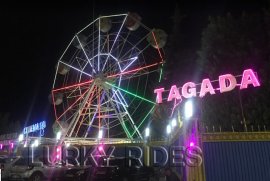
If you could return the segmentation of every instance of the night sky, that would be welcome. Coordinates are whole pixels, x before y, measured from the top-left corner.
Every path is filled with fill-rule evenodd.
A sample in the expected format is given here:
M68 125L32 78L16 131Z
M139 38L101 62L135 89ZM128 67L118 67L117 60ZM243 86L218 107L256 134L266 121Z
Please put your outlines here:
M45 120L52 122L53 116L53 107L48 101L48 96L52 87L55 71L55 66L58 60L75 33L91 22L100 15L107 15L125 13L129 11L135 11L142 16L144 24L151 28L155 26L169 28L168 24L171 19L175 4L172 0L172 4L158 3L154 11L150 14L149 9L153 8L153 4L140 1L131 1L128 3L117 1L113 3L103 2L82 2L76 1L76 3L58 3L10 4L6 5L1 12L2 31L2 69L0 75L1 85L0 112L11 112L11 120L20 120L22 124L28 124Z
M82 1L50 3L32 3L24 4L25 2L19 4L11 3L1 7L1 38L2 42L1 51L1 64L0 79L1 83L0 112L11 112L11 119L20 120L23 125L27 119L30 122L37 122L45 119L52 122L53 116L53 112L52 105L48 102L48 98L52 85L55 72L55 66L60 56L76 32L78 31L100 15L105 15L125 13L129 11L138 13L142 18L142 23L151 28L157 27L165 30L170 33L172 26L172 16L177 2L182 13L186 15L184 32L186 37L187 46L199 46L201 31L207 24L207 19L209 15L221 15L229 11L237 12L242 10L255 11L267 5L267 1L227 1L223 0L218 2L214 1L201 1L197 3L190 1L157 1L142 0L130 1L99 1L95 2L89 1Z

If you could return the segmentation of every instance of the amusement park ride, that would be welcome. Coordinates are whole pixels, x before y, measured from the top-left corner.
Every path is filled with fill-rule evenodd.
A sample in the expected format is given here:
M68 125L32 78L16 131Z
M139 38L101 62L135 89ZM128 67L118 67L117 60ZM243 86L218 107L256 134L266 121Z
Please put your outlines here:
M251 69L244 70L243 74L238 76L227 74L219 76L219 80L211 81L208 79L203 79L201 84L196 84L193 82L188 82L179 88L174 84L168 92L163 88L153 89L161 79L163 70L162 69L165 62L163 49L167 40L167 35L162 29L150 29L141 22L141 17L135 13L122 14L107 16L101 16L76 33L59 59L56 68L56 72L50 97L53 103L56 120L53 127L62 134L58 136L61 143L70 144L97 144L101 143L108 144L142 142L144 139L143 132L149 133L147 126L150 119L150 116L157 104L162 103L163 93L169 92L167 97L167 102L174 102L172 112L174 112L175 108L182 100L182 98L203 97L207 94L213 95L217 92L221 93L230 91L237 87L240 89L246 89L250 84L254 87L260 86L256 73ZM200 85L200 90L197 96L196 86ZM181 132L177 129L177 133L169 137L174 137Z
M59 59L56 70L51 96L55 114L56 121L54 126L59 127L61 134L61 141L67 143L75 143L82 142L85 144L93 144L101 142L105 143L130 142L143 140L143 136L142 132L146 128L150 113L152 112L156 103L153 99L153 88L149 87L154 85L160 81L162 74L162 67L164 63L164 53L162 49L166 43L167 35L162 29L151 29L141 23L141 17L134 13L107 16L101 16L76 33Z

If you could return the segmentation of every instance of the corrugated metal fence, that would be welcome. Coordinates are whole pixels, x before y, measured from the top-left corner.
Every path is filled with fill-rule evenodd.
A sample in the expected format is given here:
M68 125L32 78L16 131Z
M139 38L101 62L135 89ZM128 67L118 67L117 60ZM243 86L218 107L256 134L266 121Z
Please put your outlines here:
M204 176L206 181L270 181L270 133L232 133L226 134L206 134L202 135L202 146L204 159Z

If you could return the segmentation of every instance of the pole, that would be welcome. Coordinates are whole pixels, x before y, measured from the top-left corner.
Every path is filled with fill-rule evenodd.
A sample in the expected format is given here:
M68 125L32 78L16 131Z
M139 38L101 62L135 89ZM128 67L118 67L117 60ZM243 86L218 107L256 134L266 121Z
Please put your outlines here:
M29 167L29 144L27 147L28 152L27 155L27 163Z

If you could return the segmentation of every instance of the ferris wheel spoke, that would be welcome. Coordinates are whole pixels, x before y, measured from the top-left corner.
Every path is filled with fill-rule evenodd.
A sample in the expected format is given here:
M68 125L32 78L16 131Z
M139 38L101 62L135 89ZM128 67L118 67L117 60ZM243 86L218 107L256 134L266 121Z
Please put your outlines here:
M138 58L137 56L135 57L128 58L124 60L121 60L121 61L116 58L113 55L112 58L117 62L110 67L107 68L109 69L105 69L104 72L109 73L109 72L111 69L111 72L110 73L115 72L123 72L131 66ZM124 67L124 69L120 68L123 67Z
M104 82L107 84L113 87L126 93L135 97L143 100L147 102L155 105L156 103L143 97L130 92L117 86L112 84L108 82Z
M137 73L139 72L132 74L124 74L122 77L122 81L125 80L130 80L141 76L148 75L150 74L160 72L157 70L151 70L153 71L148 71Z
M127 137L132 139L132 137L130 133L125 124L125 121L124 121L122 116L121 115L119 111L116 107L117 105L118 109L119 107L118 103L116 106L114 103L110 97L108 91L106 91L106 95L111 104L111 105L113 108L115 112L115 113L117 116L121 125L125 132L127 136Z
M154 64L147 65L143 67L139 67L128 71L118 73L113 75L109 75L108 78L117 77L122 75L129 74L133 73L138 72L145 69L152 68L155 66L157 66L162 63L152 63Z
M121 67L118 59L111 54L109 53L105 53L101 55L105 55L106 57L110 57L110 62L111 62L110 66L108 66L106 70L105 68L102 72L106 74L108 73L112 73L109 71L113 71L114 73L114 70L120 69L121 72ZM113 65L112 63L113 61Z
M135 57L133 57L127 60L131 60L131 61L128 65L127 64L123 70L120 71L123 72L129 68L138 58L137 56Z
M148 36L150 35L149 34L145 35L145 36L141 38L141 40L137 42L137 43L133 45L133 47L137 47L142 41L144 41L147 37ZM130 48L129 50L124 53L126 54L124 54L119 58L122 59L128 55L132 50L133 52L133 48ZM147 47L149 46L148 44Z
M122 53L124 49L125 46L123 46L127 43L132 44L128 41L128 37L129 37L131 32L129 31L125 38L123 36L123 40L124 39L122 44L119 44L120 51L119 54L120 55L122 55ZM120 60L120 56L118 57ZM120 47L121 47L121 48L120 49Z
M115 99L113 99L111 100L117 104L123 104L121 102L117 101L116 95L115 94L111 96ZM126 106L125 104L124 106Z
M125 24L127 16L128 15L126 15L118 31L113 43L109 52L110 55L112 51L116 42L118 39L120 33L122 29L124 24ZM102 70L103 71L107 62L109 57L106 58L108 59L106 59L103 67Z
M96 106L95 109L93 116L91 119L91 120L88 125L88 127L84 135L85 139L87 137L90 131L92 125L94 121L97 117L97 115L99 112L99 106ZM105 97L105 93L102 93L102 95L100 101L102 102L103 101Z
M84 70L83 66L84 67L87 65L88 61L80 57L75 57L82 70ZM86 64L84 65L81 63L80 62L81 61L84 63ZM80 60L80 61L79 62L79 60Z
M73 133L77 123L79 120L80 112L87 102L87 101L89 98L95 86L94 84L90 86L89 91L85 91L85 93L79 98L81 99L84 95L84 98L82 102L79 106L75 114L70 122L68 127L67 130L67 134L70 138L71 137Z
M102 47L100 51L101 53L105 53L110 52L105 50L107 44L108 47L109 43L109 35L106 35L105 39L103 36L102 38L104 39L102 45L99 46L103 46Z
M61 63L69 67L82 73L90 77L91 77L93 76L77 68L66 63L62 61L58 61Z
M142 136L140 132L134 122L133 119L129 113L125 105L119 97L118 92L115 91L115 93L119 99L119 100L121 103L121 104L129 118L129 119L131 122L131 124L133 128L135 131L135 133L136 131L138 135L142 140Z
M150 112L151 114L154 109L156 105L153 105L151 109L150 110L142 120L140 124L138 126L138 130L140 128L142 124L143 124L150 114ZM131 135L132 135L133 137L136 132L135 130Z
M65 116L65 113L71 109L76 103L82 99L87 92L87 89L74 103L65 110L66 111L62 113L56 120L57 122L64 114Z
M96 72L92 64L91 65L91 61L90 61L88 56L87 55L85 50L78 36L79 35L75 35L77 39L77 41L78 41L83 52L89 63L92 68L93 72L96 73Z
M98 113L98 108L96 108L95 112L90 122L89 123L89 124L84 137L85 139L87 137L90 131L90 130L95 118L96 118L96 114Z
M83 82L76 84L68 85L64 87L53 89L52 92L54 92L66 90L72 89L76 87L87 86L85 85L89 84L93 82L93 79L90 80L85 82Z
M82 125L88 115L87 113L86 115L86 113L91 105L91 103L94 97L97 87L95 86L94 86L88 99L89 100L87 100L85 105L81 111L81 113L79 113L81 116L80 120L81 118L81 120L77 129L76 136L75 134L76 138Z
M85 110L85 114L81 114L82 118L83 117L79 127L77 129L76 137L78 133L81 127L81 126L85 120L88 120L88 118L92 120L87 124L85 123L83 124L87 126L87 128L86 133L84 135L88 134L88 131L90 131L90 127L91 127L94 120L96 116L96 114L98 110L97 106L95 109L95 113L94 113L92 118L89 116L91 116L90 112L88 113L86 113L86 111L90 111L90 108L91 102L88 102L85 108L84 108ZM94 94L92 94L90 99L91 99L94 97ZM89 100L91 101L93 100Z
M114 93L113 97L114 96L116 95L119 100L123 100L121 102L122 105L123 103L123 106L128 107L128 105L125 99L124 98L124 97L121 93L120 91L116 90L113 88L112 89Z

